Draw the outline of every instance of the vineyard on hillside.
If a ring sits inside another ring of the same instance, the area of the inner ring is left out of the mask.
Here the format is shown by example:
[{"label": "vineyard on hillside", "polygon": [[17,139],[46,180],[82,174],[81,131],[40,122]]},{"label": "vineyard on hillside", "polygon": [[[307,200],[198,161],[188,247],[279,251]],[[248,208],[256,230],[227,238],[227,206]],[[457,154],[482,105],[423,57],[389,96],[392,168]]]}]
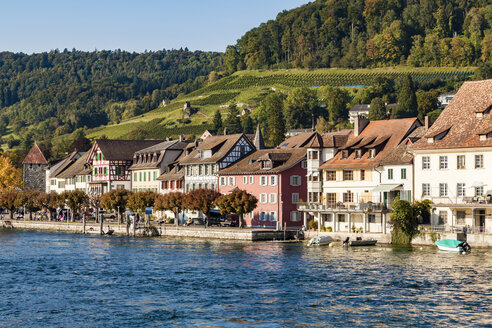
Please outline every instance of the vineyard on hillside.
[{"label": "vineyard on hillside", "polygon": [[222,79],[216,83],[199,91],[238,90],[253,87],[261,87],[277,85],[282,85],[288,87],[318,87],[322,86],[343,87],[348,87],[369,86],[378,77],[386,77],[395,80],[405,74],[410,74],[415,82],[431,82],[435,80],[442,80],[461,79],[474,75],[473,71],[432,71],[412,72],[408,73],[404,72],[394,72],[376,71],[374,72],[355,72],[351,73],[323,72],[296,74],[291,74],[287,73],[283,74],[257,75],[232,75]]}]

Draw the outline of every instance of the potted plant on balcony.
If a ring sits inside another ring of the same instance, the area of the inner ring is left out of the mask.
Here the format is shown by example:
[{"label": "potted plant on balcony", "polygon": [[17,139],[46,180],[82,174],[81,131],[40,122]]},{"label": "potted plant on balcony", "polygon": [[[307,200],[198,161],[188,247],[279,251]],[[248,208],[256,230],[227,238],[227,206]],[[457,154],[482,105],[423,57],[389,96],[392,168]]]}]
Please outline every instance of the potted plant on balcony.
[{"label": "potted plant on balcony", "polygon": [[309,221],[309,226],[313,231],[317,230],[318,226],[318,221],[314,220],[310,220],[312,221]]},{"label": "potted plant on balcony", "polygon": [[355,223],[354,225],[353,223],[351,229],[353,234],[354,232],[355,234],[356,230]]}]

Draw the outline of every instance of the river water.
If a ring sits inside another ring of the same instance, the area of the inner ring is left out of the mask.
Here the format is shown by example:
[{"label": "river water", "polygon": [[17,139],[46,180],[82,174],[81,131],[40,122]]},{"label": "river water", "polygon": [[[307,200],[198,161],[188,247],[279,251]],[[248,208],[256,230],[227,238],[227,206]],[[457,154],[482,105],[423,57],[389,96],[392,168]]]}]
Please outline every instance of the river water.
[{"label": "river water", "polygon": [[405,248],[379,247],[346,249],[342,247],[326,247],[310,248],[295,244],[254,243],[242,242],[87,236],[73,234],[18,231],[0,231],[0,326],[17,327],[150,327],[154,326],[231,327],[372,327],[445,326],[492,327],[492,250],[474,250],[468,255],[442,253],[431,247]]}]

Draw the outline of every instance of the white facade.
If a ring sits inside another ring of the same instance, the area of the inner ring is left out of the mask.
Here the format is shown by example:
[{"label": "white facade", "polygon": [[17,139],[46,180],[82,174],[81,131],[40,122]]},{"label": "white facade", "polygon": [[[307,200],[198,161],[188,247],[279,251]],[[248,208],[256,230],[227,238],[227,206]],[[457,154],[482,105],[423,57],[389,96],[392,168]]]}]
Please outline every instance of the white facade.
[{"label": "white facade", "polygon": [[161,172],[161,168],[153,168],[155,169],[150,169],[132,170],[132,181],[131,190],[135,192],[138,191],[149,191],[158,192],[160,189],[160,181],[156,179],[160,176]]},{"label": "white facade", "polygon": [[416,200],[428,199],[432,201],[434,209],[431,219],[431,224],[435,226],[444,226],[448,228],[461,228],[467,225],[472,231],[476,231],[478,227],[487,227],[492,230],[492,209],[486,200],[492,189],[492,172],[491,168],[492,158],[492,148],[483,148],[424,150],[415,150],[415,196]]}]

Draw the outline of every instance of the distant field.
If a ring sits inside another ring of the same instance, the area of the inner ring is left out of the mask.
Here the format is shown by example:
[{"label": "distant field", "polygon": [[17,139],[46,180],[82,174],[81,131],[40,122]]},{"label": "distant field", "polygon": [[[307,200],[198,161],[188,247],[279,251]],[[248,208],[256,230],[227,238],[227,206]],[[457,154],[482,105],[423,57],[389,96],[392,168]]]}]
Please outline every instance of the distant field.
[{"label": "distant field", "polygon": [[[415,81],[422,82],[430,82],[436,79],[440,80],[459,79],[474,75],[475,67],[455,68],[425,68],[393,67],[391,68],[369,69],[332,69],[300,70],[296,69],[286,70],[242,71],[221,79],[210,85],[178,98],[168,105],[159,108],[140,116],[124,121],[119,124],[96,128],[89,131],[88,136],[93,138],[105,135],[109,138],[123,138],[134,129],[138,127],[150,132],[150,136],[175,136],[179,134],[198,134],[210,125],[214,112],[218,109],[225,115],[227,110],[225,105],[232,103],[241,104],[240,109],[247,108],[254,110],[262,98],[274,88],[278,90],[286,92],[295,87],[319,87],[323,86],[344,87],[368,87],[377,76],[385,76],[395,80],[404,74],[410,74]],[[198,110],[186,122],[178,123],[183,117],[182,107],[185,101],[189,101],[192,107]]]}]

